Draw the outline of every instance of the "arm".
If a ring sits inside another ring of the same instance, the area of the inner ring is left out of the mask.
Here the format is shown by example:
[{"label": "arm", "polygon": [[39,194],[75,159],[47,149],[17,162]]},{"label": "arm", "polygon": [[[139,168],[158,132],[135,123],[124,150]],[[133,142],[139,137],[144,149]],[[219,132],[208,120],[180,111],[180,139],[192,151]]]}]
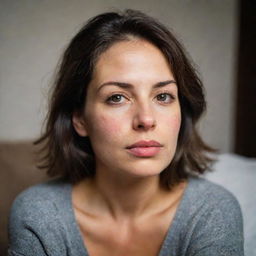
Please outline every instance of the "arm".
[{"label": "arm", "polygon": [[66,244],[67,243],[65,235],[66,231],[63,225],[61,217],[59,214],[56,203],[59,199],[54,196],[50,196],[50,191],[40,188],[35,187],[27,190],[20,194],[13,203],[9,219],[9,230],[8,228],[9,236],[9,256],[17,255],[34,256],[53,256],[66,255],[67,251]]},{"label": "arm", "polygon": [[48,255],[43,246],[43,245],[38,237],[30,231],[25,229],[21,229],[17,232],[14,232],[17,234],[11,235],[10,236],[10,243],[8,251],[8,256],[32,256],[36,255],[41,256],[48,256]]},{"label": "arm", "polygon": [[243,239],[243,223],[241,210],[239,205],[236,199],[230,194],[226,194],[223,198],[219,198],[216,202],[211,205],[211,207],[206,207],[204,211],[198,217],[198,222],[194,225],[192,234],[191,239],[191,243],[188,249],[189,252],[188,255],[195,256],[219,256],[223,255],[228,256],[244,256]]},{"label": "arm", "polygon": [[37,210],[32,210],[30,205],[27,201],[22,198],[17,198],[14,203],[12,207],[10,216],[9,221],[9,230],[8,228],[9,236],[9,246],[8,255],[11,256],[21,255],[26,256],[33,255],[44,256],[48,255],[45,250],[43,243],[40,238],[40,234],[38,232],[38,217]]}]

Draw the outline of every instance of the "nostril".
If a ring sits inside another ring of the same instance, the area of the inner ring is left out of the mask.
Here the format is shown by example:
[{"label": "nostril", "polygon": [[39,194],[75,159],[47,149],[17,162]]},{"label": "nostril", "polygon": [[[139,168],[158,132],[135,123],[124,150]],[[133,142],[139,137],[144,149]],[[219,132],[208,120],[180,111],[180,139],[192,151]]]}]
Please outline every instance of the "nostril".
[{"label": "nostril", "polygon": [[143,130],[147,130],[155,128],[156,124],[156,120],[152,113],[148,111],[144,110],[144,111],[141,110],[135,114],[133,121],[133,128],[141,131]]},{"label": "nostril", "polygon": [[154,128],[156,124],[155,121],[152,120],[152,121],[149,122],[148,120],[146,123],[146,121],[138,123],[137,124],[135,127],[137,128],[135,129],[142,130],[146,130]]}]

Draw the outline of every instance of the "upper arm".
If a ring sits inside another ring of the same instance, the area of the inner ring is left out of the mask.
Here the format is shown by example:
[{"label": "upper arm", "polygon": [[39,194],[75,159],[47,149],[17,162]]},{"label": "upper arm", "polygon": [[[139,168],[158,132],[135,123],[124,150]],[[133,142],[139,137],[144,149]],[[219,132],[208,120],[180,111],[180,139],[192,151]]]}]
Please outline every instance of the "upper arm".
[{"label": "upper arm", "polygon": [[193,230],[193,233],[191,238],[191,242],[188,255],[199,256],[214,256],[218,255],[233,256],[244,256],[243,224],[241,209],[236,199],[230,194],[226,194],[223,198],[221,198],[211,205],[207,210],[203,211],[202,215],[198,216],[198,221]]},{"label": "upper arm", "polygon": [[43,256],[47,255],[39,235],[37,231],[37,223],[38,217],[37,210],[33,210],[32,206],[31,206],[30,202],[22,197],[18,197],[14,202],[12,206],[11,211],[9,218],[9,225],[8,229],[9,241],[9,246],[8,255],[38,255]]},{"label": "upper arm", "polygon": [[48,200],[35,190],[29,190],[17,197],[12,206],[9,218],[9,225],[8,229],[9,239],[9,255],[15,255],[15,253],[19,255],[43,256],[66,255],[65,238],[62,231],[62,222],[59,216],[57,209],[53,200]]}]

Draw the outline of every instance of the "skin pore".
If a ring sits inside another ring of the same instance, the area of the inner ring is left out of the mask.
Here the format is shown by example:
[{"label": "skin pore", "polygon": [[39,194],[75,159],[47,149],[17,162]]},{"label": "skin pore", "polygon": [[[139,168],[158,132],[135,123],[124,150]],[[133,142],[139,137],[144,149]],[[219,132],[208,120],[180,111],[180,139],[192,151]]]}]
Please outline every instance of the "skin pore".
[{"label": "skin pore", "polygon": [[[169,65],[161,51],[147,41],[140,39],[117,42],[102,54],[96,63],[92,81],[89,85],[84,112],[82,116],[74,112],[73,123],[75,129],[80,136],[89,136],[95,154],[96,164],[96,174],[94,178],[81,181],[73,187],[72,198],[75,214],[78,223],[87,249],[90,255],[157,255],[160,249],[186,186],[186,182],[182,182],[171,190],[167,190],[160,186],[159,175],[170,163],[175,153],[181,120],[180,106],[178,96],[178,89]],[[153,141],[159,146],[155,147],[131,149],[136,142],[148,143]]]}]

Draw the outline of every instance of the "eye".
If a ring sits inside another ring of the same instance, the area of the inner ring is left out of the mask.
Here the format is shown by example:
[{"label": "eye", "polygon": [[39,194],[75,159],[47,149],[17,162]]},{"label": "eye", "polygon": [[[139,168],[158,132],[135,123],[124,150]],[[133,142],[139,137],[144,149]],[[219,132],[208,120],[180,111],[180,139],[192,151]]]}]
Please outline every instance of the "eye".
[{"label": "eye", "polygon": [[114,94],[107,98],[106,102],[110,104],[118,104],[122,103],[126,100],[125,96],[124,96],[121,94]]},{"label": "eye", "polygon": [[156,97],[157,100],[164,103],[171,103],[175,98],[172,94],[168,93],[160,93],[162,94],[158,94]]}]

